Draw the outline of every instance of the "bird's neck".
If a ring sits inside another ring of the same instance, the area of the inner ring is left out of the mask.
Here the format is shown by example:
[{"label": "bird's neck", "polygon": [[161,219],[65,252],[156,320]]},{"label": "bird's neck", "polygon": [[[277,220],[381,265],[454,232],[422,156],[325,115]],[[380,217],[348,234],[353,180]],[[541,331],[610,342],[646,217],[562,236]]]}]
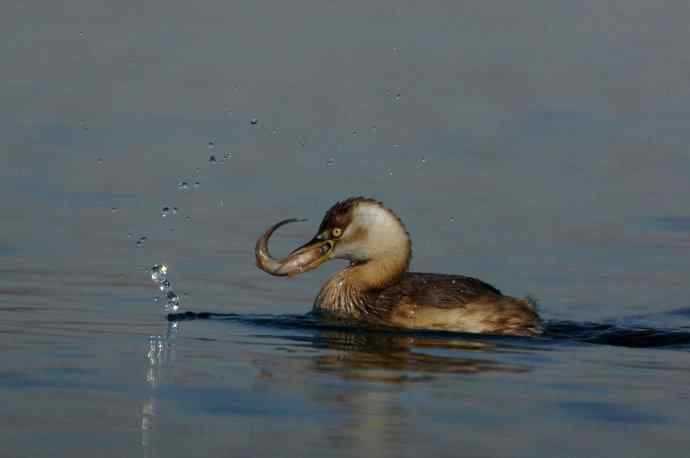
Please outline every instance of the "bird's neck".
[{"label": "bird's neck", "polygon": [[382,259],[373,259],[365,262],[353,264],[342,271],[346,281],[358,290],[363,291],[381,290],[390,286],[398,282],[409,266],[410,256],[403,250],[399,252]]},{"label": "bird's neck", "polygon": [[375,299],[380,291],[397,283],[408,269],[410,258],[410,250],[403,250],[399,255],[388,257],[384,259],[373,259],[365,262],[353,264],[335,274],[322,288],[315,301],[314,307],[316,311],[343,318],[361,319],[367,316],[372,317],[385,313],[385,310],[378,310]]}]

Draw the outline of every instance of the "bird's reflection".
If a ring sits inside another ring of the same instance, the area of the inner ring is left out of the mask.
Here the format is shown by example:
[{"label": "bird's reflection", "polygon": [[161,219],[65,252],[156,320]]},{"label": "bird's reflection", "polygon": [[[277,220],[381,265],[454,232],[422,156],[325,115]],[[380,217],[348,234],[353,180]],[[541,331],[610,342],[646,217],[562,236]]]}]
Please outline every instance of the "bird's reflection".
[{"label": "bird's reflection", "polygon": [[[530,366],[503,361],[513,359],[514,353],[534,351],[504,340],[462,338],[456,335],[446,337],[406,335],[389,333],[322,330],[310,335],[281,336],[291,344],[279,346],[284,355],[269,353],[252,361],[257,369],[255,390],[263,392],[299,398],[334,413],[332,421],[323,422],[311,440],[321,447],[331,449],[340,448],[350,450],[354,456],[396,457],[405,455],[412,440],[424,415],[424,406],[431,402],[438,408],[437,401],[419,401],[420,393],[436,392],[453,398],[462,396],[462,380],[480,373],[497,372],[516,374],[529,372]],[[447,403],[449,409],[457,414],[462,403]],[[409,402],[416,397],[417,403]]]},{"label": "bird's reflection", "polygon": [[[521,373],[530,370],[527,366],[503,362],[489,356],[493,353],[524,351],[516,347],[488,341],[474,340],[467,340],[455,337],[439,337],[404,335],[389,333],[363,332],[328,330],[318,332],[311,336],[280,336],[286,340],[292,342],[295,348],[309,347],[321,350],[307,355],[308,362],[305,368],[319,374],[331,374],[346,380],[364,380],[396,384],[432,380],[437,374],[473,374],[487,371]],[[271,373],[270,367],[259,367],[259,372],[265,376]],[[289,346],[283,348],[289,351]]]},{"label": "bird's reflection", "polygon": [[[436,374],[471,374],[491,371],[519,373],[529,371],[528,366],[503,361],[499,356],[506,353],[533,352],[535,348],[532,341],[524,347],[525,338],[498,337],[432,332],[399,332],[386,328],[367,328],[355,327],[346,322],[325,322],[310,314],[304,315],[268,316],[185,312],[167,316],[172,323],[189,320],[228,321],[279,332],[254,334],[251,341],[243,340],[236,343],[259,346],[266,345],[276,339],[286,344],[276,347],[291,353],[307,350],[308,369],[320,373],[330,373],[346,379],[368,379],[396,383],[426,379]],[[270,367],[259,368],[260,373],[270,373]]]},{"label": "bird's reflection", "polygon": [[[346,379],[355,379],[394,383],[403,383],[433,379],[434,374],[449,374],[454,373],[469,374],[489,371],[520,372],[528,371],[527,367],[492,360],[486,356],[488,351],[500,351],[501,347],[493,343],[467,340],[391,335],[366,335],[343,332],[326,332],[318,335],[317,342],[325,347],[338,351],[317,356],[313,360],[313,369],[318,372],[332,373]],[[464,356],[476,351],[476,357]]]}]

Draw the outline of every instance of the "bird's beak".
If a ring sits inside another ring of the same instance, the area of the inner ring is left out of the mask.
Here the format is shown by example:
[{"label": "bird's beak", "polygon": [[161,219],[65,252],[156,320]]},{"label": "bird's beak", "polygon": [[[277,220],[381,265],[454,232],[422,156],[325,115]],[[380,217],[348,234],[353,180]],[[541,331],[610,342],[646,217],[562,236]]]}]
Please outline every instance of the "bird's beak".
[{"label": "bird's beak", "polygon": [[281,226],[286,224],[304,220],[294,219],[287,219],[279,222],[270,227],[257,241],[255,249],[255,253],[257,266],[262,270],[272,275],[281,276],[292,276],[315,269],[316,268],[331,258],[335,242],[331,240],[323,240],[315,238],[295,250],[282,260],[276,260],[271,257],[268,250],[268,240],[275,230]]}]

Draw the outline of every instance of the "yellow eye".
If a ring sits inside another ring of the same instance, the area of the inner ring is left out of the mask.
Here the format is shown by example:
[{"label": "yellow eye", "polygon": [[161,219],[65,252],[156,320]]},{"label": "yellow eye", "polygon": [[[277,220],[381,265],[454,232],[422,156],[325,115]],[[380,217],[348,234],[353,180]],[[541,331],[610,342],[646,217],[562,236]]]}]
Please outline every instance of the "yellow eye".
[{"label": "yellow eye", "polygon": [[333,237],[340,237],[342,234],[342,230],[339,228],[333,228],[331,232]]}]

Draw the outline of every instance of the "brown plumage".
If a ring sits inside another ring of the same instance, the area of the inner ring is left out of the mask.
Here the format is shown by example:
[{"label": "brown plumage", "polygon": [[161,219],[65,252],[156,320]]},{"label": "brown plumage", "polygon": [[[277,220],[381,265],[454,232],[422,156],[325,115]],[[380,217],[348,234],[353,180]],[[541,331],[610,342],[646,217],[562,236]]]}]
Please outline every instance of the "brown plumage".
[{"label": "brown plumage", "polygon": [[274,230],[292,220],[282,221],[272,227],[257,241],[256,250],[257,265],[263,270],[274,275],[293,275],[313,269],[329,259],[337,258],[349,260],[350,265],[337,273],[322,287],[314,303],[314,312],[326,317],[401,328],[518,335],[539,335],[544,327],[531,302],[502,294],[498,289],[480,280],[466,276],[407,272],[411,256],[411,241],[407,231],[397,215],[374,199],[355,196],[336,204],[327,211],[314,238],[281,261],[273,260],[268,253],[267,242]]}]

